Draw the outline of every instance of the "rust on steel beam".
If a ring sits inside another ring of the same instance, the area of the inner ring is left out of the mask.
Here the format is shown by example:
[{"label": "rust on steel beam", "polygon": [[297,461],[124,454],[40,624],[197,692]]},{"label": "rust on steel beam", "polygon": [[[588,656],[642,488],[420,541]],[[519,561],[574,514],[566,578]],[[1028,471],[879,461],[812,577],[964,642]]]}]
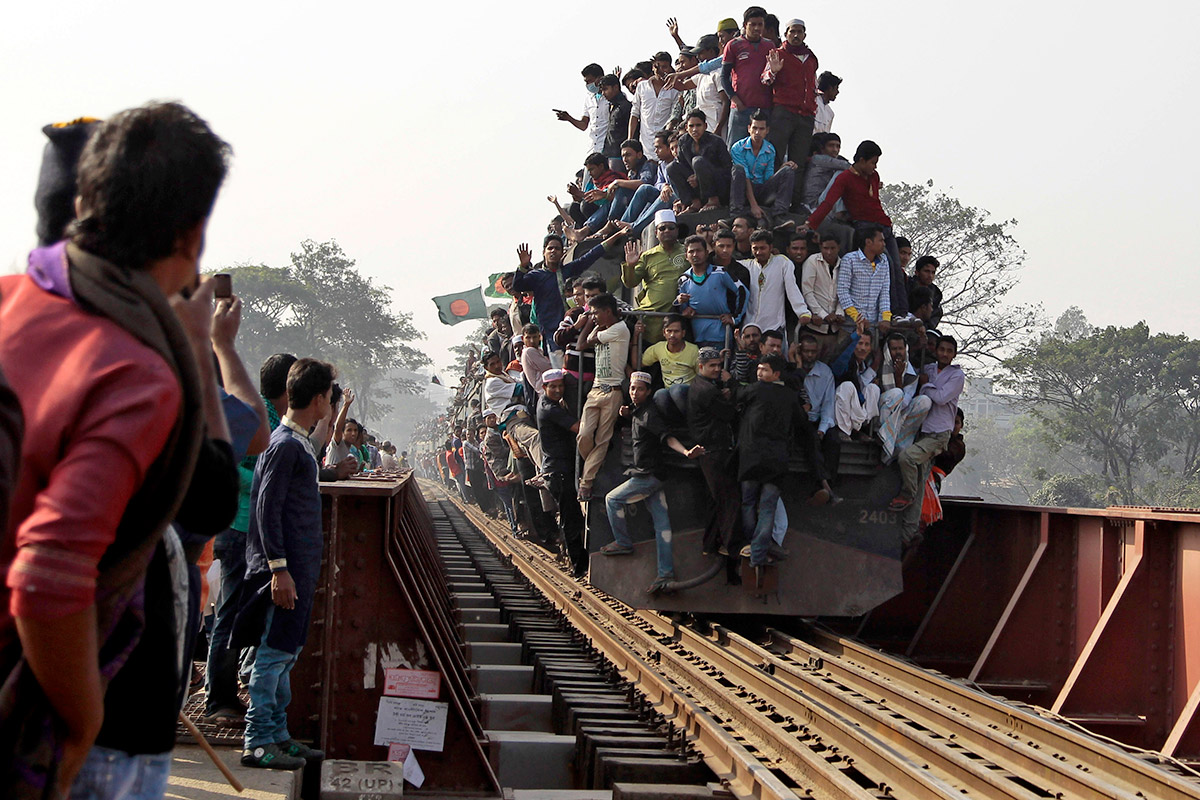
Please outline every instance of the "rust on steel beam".
[{"label": "rust on steel beam", "polygon": [[1051,708],[1094,731],[1143,748],[1157,749],[1165,743],[1177,711],[1173,706],[1173,673],[1175,669],[1175,607],[1174,602],[1176,539],[1169,524],[1138,519],[1126,531],[1126,551],[1129,555],[1122,578]]},{"label": "rust on steel beam", "polygon": [[388,666],[439,671],[441,678],[441,696],[450,706],[442,752],[422,751],[420,759],[429,789],[459,792],[499,792],[499,786],[487,755],[469,684],[464,684],[460,645],[453,631],[449,600],[425,503],[410,474],[400,479],[360,478],[321,485],[326,530],[325,549],[310,644],[301,653],[293,679],[293,708],[302,713],[294,715],[332,757],[359,760],[386,760],[388,748],[374,743],[375,720]]},{"label": "rust on steel beam", "polygon": [[955,676],[964,676],[969,673],[1013,594],[1037,552],[1040,528],[1039,517],[1013,509],[974,516],[975,528],[908,647],[907,654],[925,665]]}]

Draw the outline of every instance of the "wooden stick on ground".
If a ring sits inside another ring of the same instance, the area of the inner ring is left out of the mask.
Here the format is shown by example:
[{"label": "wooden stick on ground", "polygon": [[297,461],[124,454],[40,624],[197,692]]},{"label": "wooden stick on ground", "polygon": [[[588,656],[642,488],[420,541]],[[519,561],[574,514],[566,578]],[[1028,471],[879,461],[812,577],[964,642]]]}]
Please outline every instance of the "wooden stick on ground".
[{"label": "wooden stick on ground", "polygon": [[181,710],[179,717],[191,735],[207,754],[223,775],[234,790],[239,793],[244,792],[244,787],[224,763],[216,752],[193,722]]}]

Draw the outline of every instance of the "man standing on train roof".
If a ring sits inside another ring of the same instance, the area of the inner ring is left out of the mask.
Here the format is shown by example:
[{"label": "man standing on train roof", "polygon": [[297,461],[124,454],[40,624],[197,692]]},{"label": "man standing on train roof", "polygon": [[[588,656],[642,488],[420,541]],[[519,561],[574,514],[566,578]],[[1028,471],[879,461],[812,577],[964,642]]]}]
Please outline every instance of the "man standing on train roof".
[{"label": "man standing on train roof", "polygon": [[516,292],[530,292],[533,296],[533,312],[537,319],[537,323],[549,348],[551,360],[555,367],[562,367],[562,355],[553,338],[565,314],[563,295],[564,281],[575,278],[594,264],[625,234],[619,231],[608,239],[592,248],[586,253],[564,264],[564,248],[562,238],[548,234],[543,240],[543,260],[535,266],[532,262],[531,250],[527,244],[518,246],[519,267],[513,274],[512,288]]},{"label": "man standing on train roof", "polygon": [[646,499],[655,530],[657,561],[656,579],[646,591],[651,595],[665,590],[674,577],[672,550],[672,531],[662,479],[665,475],[664,445],[690,459],[697,459],[704,455],[704,448],[698,444],[688,449],[672,434],[657,407],[651,400],[651,376],[644,372],[634,372],[630,377],[631,404],[620,407],[620,415],[632,420],[633,467],[628,472],[628,480],[611,490],[605,500],[608,517],[614,540],[599,550],[605,556],[629,555],[635,552],[626,521],[626,508]]},{"label": "man standing on train roof", "polygon": [[[656,213],[654,223],[656,233],[661,244],[642,252],[637,241],[627,241],[625,247],[625,259],[622,265],[621,276],[623,285],[631,289],[644,282],[645,290],[638,301],[637,309],[658,312],[669,312],[676,298],[679,279],[689,266],[684,249],[679,243],[678,225],[673,211],[664,209]],[[662,340],[662,318],[645,318],[646,342],[652,343]]]}]

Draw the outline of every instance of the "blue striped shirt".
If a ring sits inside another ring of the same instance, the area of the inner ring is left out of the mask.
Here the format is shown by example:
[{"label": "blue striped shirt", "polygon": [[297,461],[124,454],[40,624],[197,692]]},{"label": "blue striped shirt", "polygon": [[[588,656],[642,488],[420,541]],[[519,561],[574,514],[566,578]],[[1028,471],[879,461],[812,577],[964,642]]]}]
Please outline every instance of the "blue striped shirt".
[{"label": "blue striped shirt", "polygon": [[873,264],[867,260],[861,249],[842,257],[837,287],[839,304],[848,312],[852,308],[872,323],[891,318],[890,299],[890,266],[886,254],[881,253]]}]

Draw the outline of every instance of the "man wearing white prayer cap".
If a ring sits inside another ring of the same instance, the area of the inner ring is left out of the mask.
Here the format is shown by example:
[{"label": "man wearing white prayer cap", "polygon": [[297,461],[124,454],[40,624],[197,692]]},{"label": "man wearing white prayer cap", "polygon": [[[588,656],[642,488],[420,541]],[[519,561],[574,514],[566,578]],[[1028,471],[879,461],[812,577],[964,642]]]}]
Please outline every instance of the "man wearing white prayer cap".
[{"label": "man wearing white prayer cap", "polygon": [[[762,80],[772,87],[772,107],[770,115],[768,140],[776,150],[776,171],[787,161],[802,166],[808,157],[817,109],[817,91],[818,59],[806,43],[806,26],[803,20],[791,19],[784,30],[785,39],[782,45],[768,54],[767,68]],[[797,207],[803,192],[803,181],[796,180],[793,192],[793,208]]]},{"label": "man wearing white prayer cap", "polygon": [[[644,283],[645,289],[639,297],[636,309],[659,312],[670,312],[676,297],[679,279],[690,266],[686,259],[685,248],[679,243],[679,230],[674,211],[663,209],[655,214],[654,223],[659,245],[642,252],[639,241],[633,240],[626,242],[625,257],[622,267],[622,283],[630,289]],[[662,318],[649,317],[643,320],[643,343],[654,343],[662,339]]]},{"label": "man wearing white prayer cap", "polygon": [[626,521],[627,507],[645,499],[655,530],[657,565],[656,579],[647,590],[650,595],[669,590],[674,577],[672,550],[672,532],[662,480],[666,467],[664,460],[667,447],[689,458],[700,458],[705,450],[699,445],[687,449],[670,433],[666,423],[651,398],[651,375],[638,371],[630,375],[630,405],[622,406],[619,414],[632,420],[633,467],[626,473],[631,477],[608,493],[605,500],[607,514],[614,540],[600,549],[600,553],[606,556],[632,555],[634,549]]},{"label": "man wearing white prayer cap", "polygon": [[557,503],[560,529],[566,551],[571,560],[575,577],[582,577],[587,571],[587,554],[583,542],[584,520],[575,491],[576,436],[579,428],[578,420],[567,408],[564,398],[564,372],[560,369],[550,369],[542,373],[542,392],[537,405],[537,419],[543,455],[542,462],[538,466],[547,491]]}]

